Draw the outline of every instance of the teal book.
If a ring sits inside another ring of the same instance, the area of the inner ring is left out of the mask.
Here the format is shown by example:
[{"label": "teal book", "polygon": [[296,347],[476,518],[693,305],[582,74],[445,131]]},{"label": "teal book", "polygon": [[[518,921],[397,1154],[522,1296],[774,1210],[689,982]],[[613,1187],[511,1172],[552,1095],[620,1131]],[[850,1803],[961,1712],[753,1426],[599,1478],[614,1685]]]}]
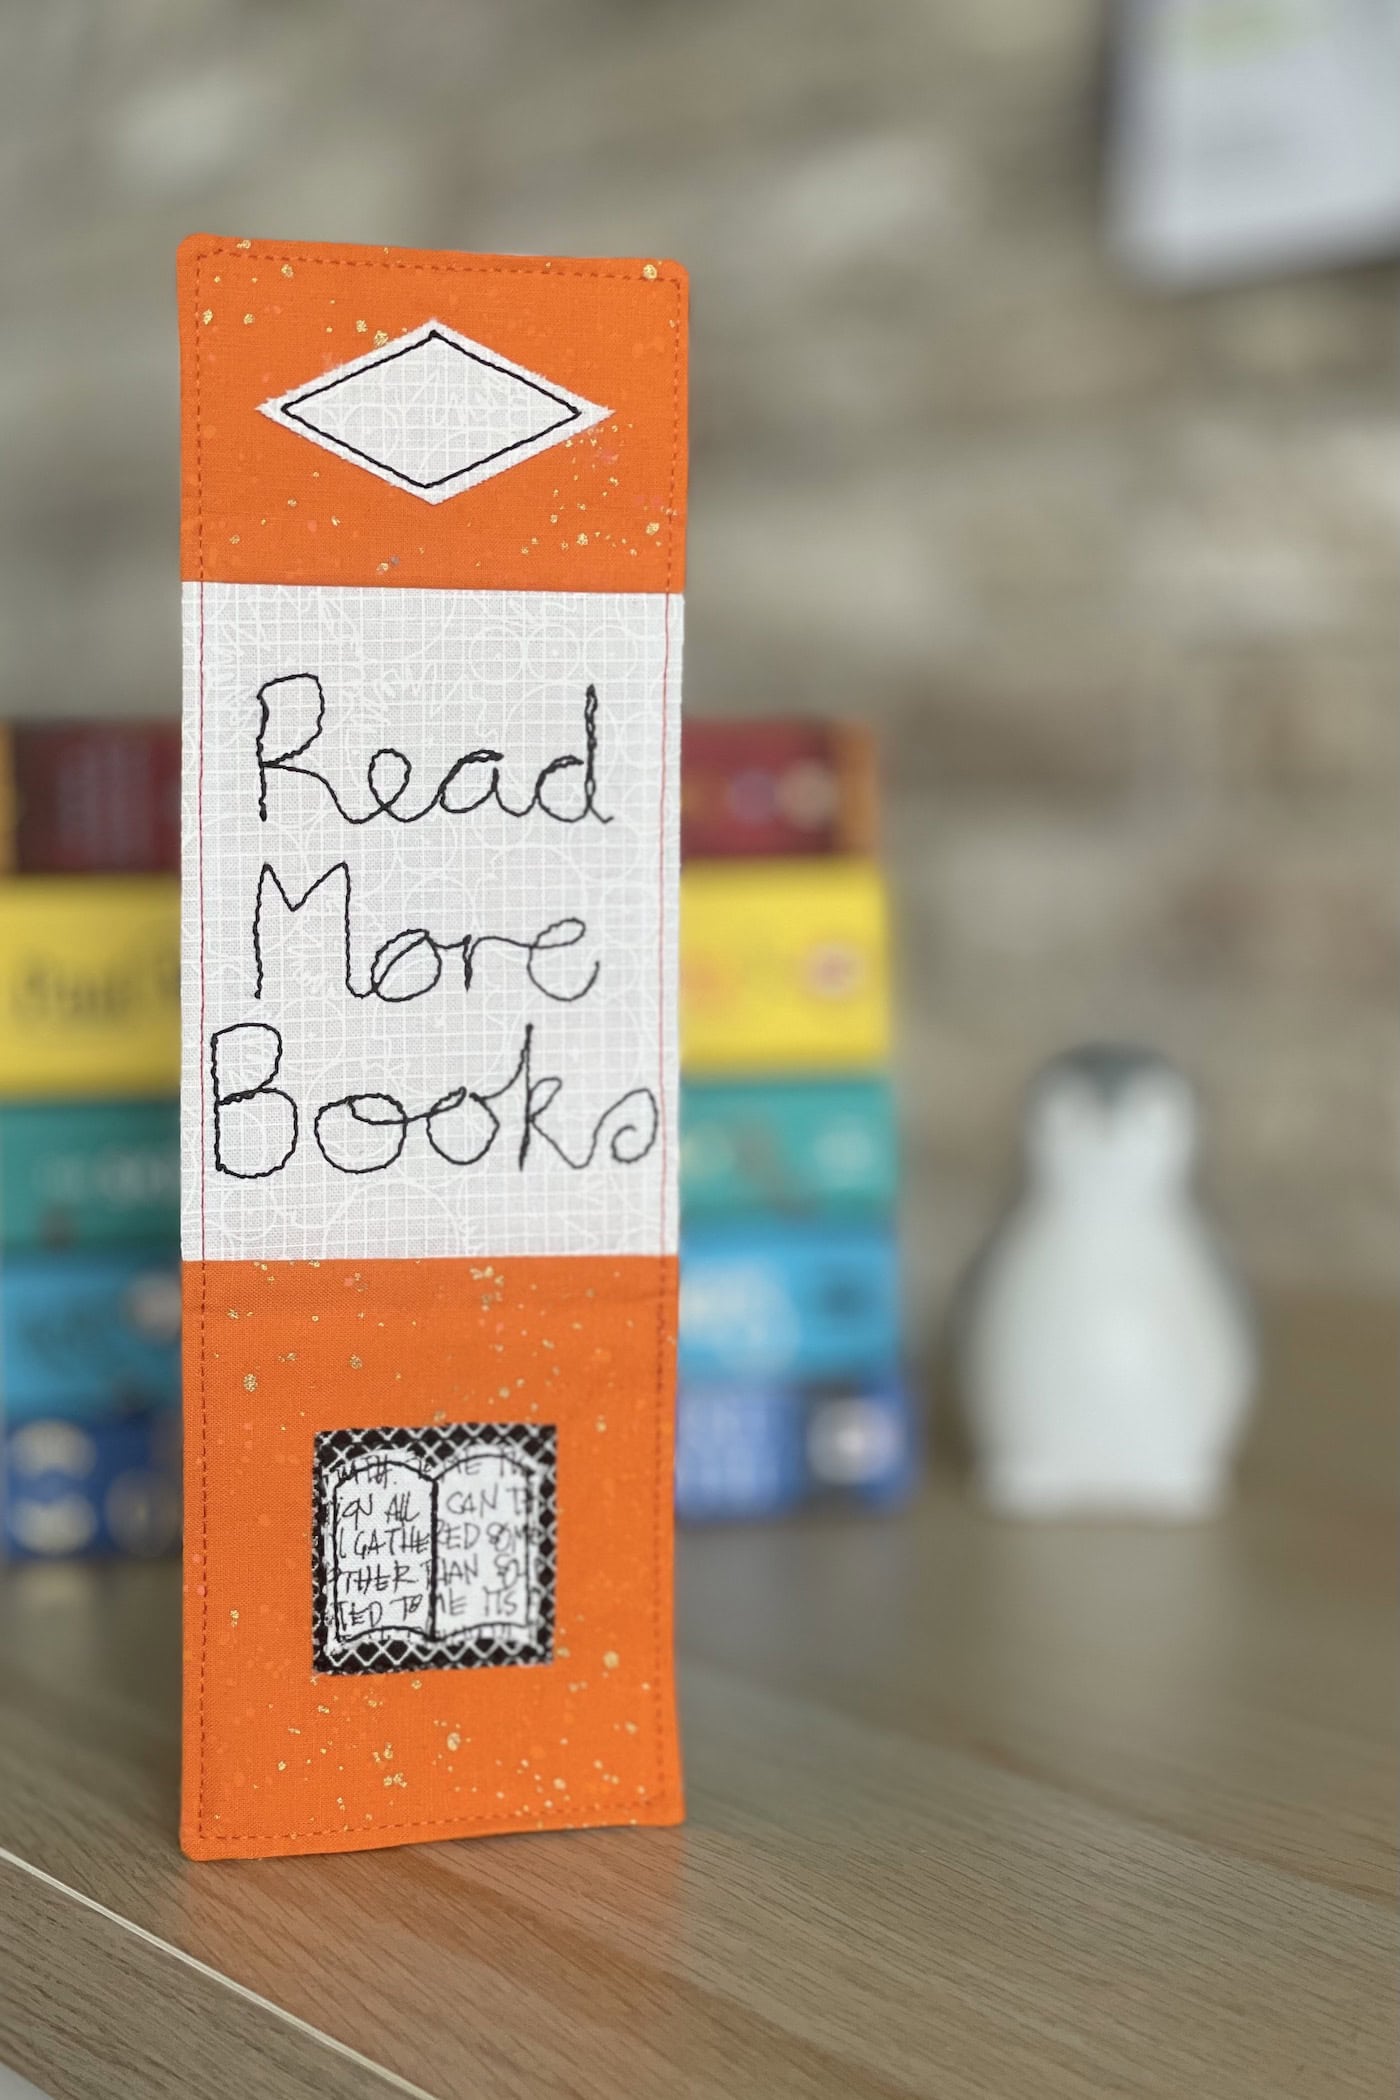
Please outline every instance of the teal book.
[{"label": "teal book", "polygon": [[43,1249],[116,1247],[137,1242],[178,1244],[179,1160],[177,1102],[170,1100],[11,1102],[0,1105],[0,1246],[7,1252]]},{"label": "teal book", "polygon": [[681,1099],[681,1201],[686,1220],[695,1221],[757,1213],[881,1215],[890,1212],[897,1195],[898,1164],[895,1115],[889,1082],[874,1075],[859,1077],[706,1081],[686,1080]]}]

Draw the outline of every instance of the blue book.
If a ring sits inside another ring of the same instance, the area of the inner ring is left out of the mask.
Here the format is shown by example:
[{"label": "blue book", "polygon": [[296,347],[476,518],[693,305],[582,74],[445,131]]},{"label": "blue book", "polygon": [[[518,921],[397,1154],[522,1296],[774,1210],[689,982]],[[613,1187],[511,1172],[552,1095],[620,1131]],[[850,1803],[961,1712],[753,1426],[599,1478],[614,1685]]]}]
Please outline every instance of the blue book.
[{"label": "blue book", "polygon": [[181,1528],[179,1414],[164,1410],[123,1420],[82,1425],[62,1420],[36,1420],[10,1429],[4,1440],[3,1540],[6,1552],[20,1558],[58,1558],[106,1553],[151,1556],[173,1547]]},{"label": "blue book", "polygon": [[682,1385],[677,1398],[677,1515],[690,1522],[772,1517],[811,1502],[885,1509],[906,1500],[918,1482],[919,1429],[909,1394],[896,1379],[888,1378],[813,1389],[775,1387]]},{"label": "blue book", "polygon": [[89,1423],[179,1404],[179,1267],[174,1251],[163,1243],[154,1247],[16,1254],[0,1262],[0,1409],[8,1425],[49,1418]]},{"label": "blue book", "polygon": [[898,1379],[887,1377],[837,1388],[807,1392],[803,1399],[804,1490],[806,1499],[836,1498],[875,1507],[893,1506],[907,1499],[917,1485],[920,1465],[920,1427],[910,1392]]},{"label": "blue book", "polygon": [[683,1082],[681,1098],[681,1202],[687,1221],[753,1213],[886,1215],[895,1205],[898,1177],[897,1137],[891,1088],[884,1078],[872,1075],[855,1077]]},{"label": "blue book", "polygon": [[775,1515],[800,1502],[803,1489],[803,1453],[798,1395],[784,1388],[682,1387],[678,1391],[676,1433],[676,1504],[678,1515],[684,1520],[721,1520]]},{"label": "blue book", "polygon": [[765,1221],[687,1227],[682,1239],[679,1365],[681,1379],[692,1383],[809,1384],[869,1376],[897,1366],[901,1355],[897,1244],[890,1228],[872,1224]]}]

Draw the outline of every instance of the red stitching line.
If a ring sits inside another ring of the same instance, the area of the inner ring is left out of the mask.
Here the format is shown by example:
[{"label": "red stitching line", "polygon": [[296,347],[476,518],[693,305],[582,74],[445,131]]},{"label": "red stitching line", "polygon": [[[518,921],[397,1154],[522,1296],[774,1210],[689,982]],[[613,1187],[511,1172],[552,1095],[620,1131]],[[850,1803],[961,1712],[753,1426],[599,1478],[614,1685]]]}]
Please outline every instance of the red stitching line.
[{"label": "red stitching line", "polygon": [[[680,447],[680,389],[683,295],[679,283],[673,280],[675,299],[672,388],[673,441],[668,492],[668,535],[662,678],[661,775],[659,798],[660,841],[658,900],[658,1066],[662,1116],[662,1153],[661,1162],[663,1241],[669,1178],[665,1044],[665,985],[667,861],[667,801],[669,750],[669,692],[672,594],[675,577],[676,541],[674,522]],[[664,1792],[667,1761],[664,1748],[669,1736],[667,1709],[662,1687],[667,1669],[666,1638],[660,1599],[665,1501],[674,1495],[673,1471],[666,1463],[668,1443],[665,1424],[667,1374],[666,1312],[671,1295],[668,1266],[663,1253],[657,1269],[656,1381],[654,1399],[653,1608],[654,1663],[652,1673],[657,1794]]]},{"label": "red stitching line", "polygon": [[[305,1832],[243,1833],[209,1830],[204,1817],[204,1739],[209,1611],[207,1529],[207,1389],[205,1347],[208,1263],[205,1259],[205,1160],[201,1158],[201,1285],[199,1309],[201,1556],[204,1579],[200,1601],[200,1668],[196,1741],[199,1754],[197,1825],[201,1837],[230,1845],[286,1841],[298,1837],[344,1836],[387,1831],[459,1828],[477,1822],[541,1820],[533,1810],[409,1823],[309,1827]],[[662,1684],[666,1654],[660,1602],[664,1500],[672,1486],[664,1458],[665,1317],[669,1294],[666,1258],[661,1257],[657,1292],[653,1560],[654,1695],[657,1778],[655,1792],[633,1798],[636,1805],[647,1806],[666,1790],[663,1742],[668,1734]],[[669,483],[665,629],[662,678],[661,864],[657,979],[664,990],[665,926],[665,828],[671,601],[675,564],[675,501],[680,452],[680,353],[683,306],[680,280],[667,277],[676,295],[676,327],[673,351],[673,443]],[[429,274],[521,274],[636,282],[633,273],[502,265],[390,263],[387,259],[304,256],[258,250],[265,259],[415,270]],[[201,1023],[203,1029],[205,978],[202,793],[204,745],[203,621],[204,543],[201,359],[195,351],[197,542],[201,591],[199,848]],[[662,1125],[663,1220],[667,1169],[664,1013],[658,1023]],[[251,252],[228,243],[195,253],[197,295],[200,267],[214,256]],[[572,1813],[612,1812],[623,1804],[617,1801],[576,1804]],[[203,1098],[201,1094],[201,1141],[204,1154]]]}]

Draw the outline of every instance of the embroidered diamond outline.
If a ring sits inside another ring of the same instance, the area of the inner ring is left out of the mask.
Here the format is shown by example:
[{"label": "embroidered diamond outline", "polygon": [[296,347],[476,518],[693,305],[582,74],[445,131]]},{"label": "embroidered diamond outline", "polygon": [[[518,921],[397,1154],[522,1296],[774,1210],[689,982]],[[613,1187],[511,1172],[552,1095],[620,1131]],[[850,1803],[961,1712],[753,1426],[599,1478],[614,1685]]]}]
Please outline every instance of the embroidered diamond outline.
[{"label": "embroidered diamond outline", "polygon": [[421,500],[437,505],[604,421],[612,411],[529,369],[433,318],[402,337],[260,404],[260,411],[282,427]]}]

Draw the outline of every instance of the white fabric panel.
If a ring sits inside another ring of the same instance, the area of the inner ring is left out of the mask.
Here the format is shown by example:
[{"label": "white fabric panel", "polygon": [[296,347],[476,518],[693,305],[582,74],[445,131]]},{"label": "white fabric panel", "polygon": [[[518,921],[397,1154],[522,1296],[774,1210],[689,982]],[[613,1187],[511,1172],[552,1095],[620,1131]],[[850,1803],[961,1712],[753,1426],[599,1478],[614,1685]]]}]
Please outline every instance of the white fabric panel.
[{"label": "white fabric panel", "polygon": [[187,1258],[328,1258],[661,1252],[675,1249],[676,1049],[674,1030],[681,600],[653,594],[461,592],[189,583],[185,588],[186,647],[183,1238]]}]

